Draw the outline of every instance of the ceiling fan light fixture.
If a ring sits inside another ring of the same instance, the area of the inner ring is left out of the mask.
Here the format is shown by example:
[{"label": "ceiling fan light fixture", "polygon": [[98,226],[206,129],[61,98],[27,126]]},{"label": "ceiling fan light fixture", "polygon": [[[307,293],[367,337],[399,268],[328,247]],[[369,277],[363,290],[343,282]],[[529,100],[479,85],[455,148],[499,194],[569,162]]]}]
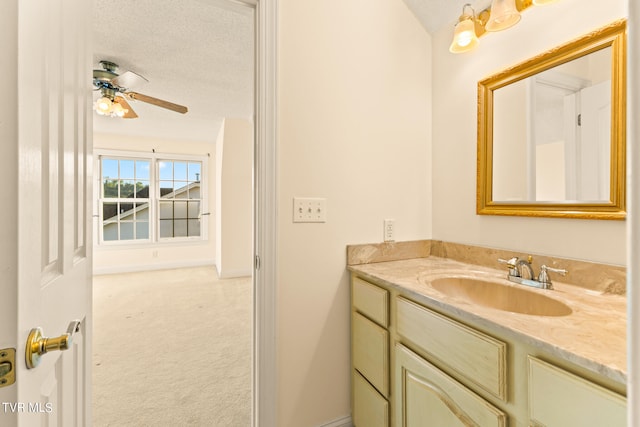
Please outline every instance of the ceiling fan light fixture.
[{"label": "ceiling fan light fixture", "polygon": [[121,104],[117,102],[114,102],[113,105],[112,111],[112,115],[114,115],[121,118],[125,116],[125,115],[128,111],[128,109],[123,108]]},{"label": "ceiling fan light fixture", "polygon": [[99,114],[104,115],[108,115],[112,112],[113,106],[113,102],[107,97],[103,96],[96,101],[95,106],[95,111]]}]

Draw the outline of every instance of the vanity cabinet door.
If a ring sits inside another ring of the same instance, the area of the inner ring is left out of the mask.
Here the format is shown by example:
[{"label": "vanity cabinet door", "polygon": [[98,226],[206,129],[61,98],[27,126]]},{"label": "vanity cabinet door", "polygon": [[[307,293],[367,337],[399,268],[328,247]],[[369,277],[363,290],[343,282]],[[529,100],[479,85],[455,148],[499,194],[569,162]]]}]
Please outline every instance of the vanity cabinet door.
[{"label": "vanity cabinet door", "polygon": [[506,415],[498,409],[398,342],[395,348],[395,393],[394,402],[396,427],[504,427],[506,423]]},{"label": "vanity cabinet door", "polygon": [[534,357],[529,356],[529,410],[530,422],[532,426],[559,427],[573,426],[588,427],[626,427],[626,401],[624,397],[582,378]]}]

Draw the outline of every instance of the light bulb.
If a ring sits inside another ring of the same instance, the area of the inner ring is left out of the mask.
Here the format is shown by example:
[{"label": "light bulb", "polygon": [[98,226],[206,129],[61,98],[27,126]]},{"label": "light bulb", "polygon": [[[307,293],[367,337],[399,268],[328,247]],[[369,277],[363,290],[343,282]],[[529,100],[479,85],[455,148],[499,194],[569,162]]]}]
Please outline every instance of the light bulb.
[{"label": "light bulb", "polygon": [[538,6],[545,5],[553,3],[554,3],[558,0],[533,0],[533,4]]},{"label": "light bulb", "polygon": [[129,110],[124,109],[121,104],[120,104],[116,102],[113,105],[113,114],[118,117],[122,118],[128,111]]},{"label": "light bulb", "polygon": [[471,17],[464,15],[455,27],[453,40],[449,49],[451,53],[460,53],[472,50],[476,47],[479,42],[475,32],[475,25]]},{"label": "light bulb", "polygon": [[95,106],[96,110],[99,114],[106,115],[110,113],[112,109],[112,102],[109,98],[105,97],[99,98],[96,102]]}]

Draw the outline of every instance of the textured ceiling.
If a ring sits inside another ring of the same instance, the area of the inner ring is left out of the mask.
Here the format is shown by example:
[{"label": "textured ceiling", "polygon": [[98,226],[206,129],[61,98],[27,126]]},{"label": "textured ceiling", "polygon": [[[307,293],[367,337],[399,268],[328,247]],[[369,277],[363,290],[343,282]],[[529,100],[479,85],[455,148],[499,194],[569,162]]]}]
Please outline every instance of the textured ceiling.
[{"label": "textured ceiling", "polygon": [[190,111],[184,115],[137,101],[130,101],[130,105],[138,115],[138,119],[120,119],[94,115],[94,132],[215,142],[223,117],[238,117],[250,119],[253,114],[253,9],[223,0],[95,0],[94,19],[94,68],[100,68],[98,61],[107,59],[120,65],[119,73],[131,70],[145,77],[149,82],[129,89],[140,93],[187,106]]},{"label": "textured ceiling", "polygon": [[[149,82],[129,89],[151,96],[187,106],[190,111],[184,115],[136,101],[129,102],[140,118],[118,119],[94,115],[94,128],[95,132],[215,142],[223,117],[249,118],[253,116],[253,82],[254,54],[253,9],[242,4],[242,0],[94,0],[94,68],[100,68],[98,61],[107,59],[120,65],[119,72],[133,71],[145,77]],[[432,34],[449,25],[453,27],[467,0],[403,0],[428,32]],[[477,0],[471,3],[477,11],[486,8],[492,0]]]},{"label": "textured ceiling", "polygon": [[452,30],[458,18],[462,14],[462,9],[465,4],[471,4],[474,9],[479,12],[489,7],[492,0],[404,0],[408,7],[416,16],[427,31],[432,34],[438,31],[449,24]]}]

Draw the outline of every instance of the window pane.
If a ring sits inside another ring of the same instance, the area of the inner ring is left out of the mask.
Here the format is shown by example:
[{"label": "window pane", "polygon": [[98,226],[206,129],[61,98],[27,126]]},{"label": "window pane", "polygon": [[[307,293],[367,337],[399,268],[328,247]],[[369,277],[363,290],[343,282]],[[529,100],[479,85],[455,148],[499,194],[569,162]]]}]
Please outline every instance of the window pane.
[{"label": "window pane", "polygon": [[160,220],[160,237],[163,238],[174,237],[173,234],[173,220]]},{"label": "window pane", "polygon": [[118,180],[116,179],[105,179],[103,182],[103,197],[108,198],[117,198],[118,196]]},{"label": "window pane", "polygon": [[121,179],[131,179],[135,178],[134,167],[134,160],[130,160],[122,159],[120,161],[120,175],[119,175]]},{"label": "window pane", "polygon": [[140,180],[135,183],[136,189],[136,198],[149,198],[149,181],[145,180],[141,181]]},{"label": "window pane", "polygon": [[174,237],[187,237],[187,220],[185,219],[176,219],[174,222]]},{"label": "window pane", "polygon": [[136,233],[136,239],[149,239],[149,223],[147,222],[137,222],[135,223]]},{"label": "window pane", "polygon": [[192,184],[189,190],[189,198],[192,199],[200,199],[201,197],[200,184],[201,183],[197,182]]},{"label": "window pane", "polygon": [[176,202],[178,201],[174,202],[174,218],[186,219],[187,217],[187,202]]},{"label": "window pane", "polygon": [[188,202],[188,216],[186,216],[190,219],[196,219],[199,217],[200,211],[200,202],[198,201],[196,202]]},{"label": "window pane", "polygon": [[119,177],[118,170],[118,160],[114,159],[102,158],[102,176],[105,180],[109,178],[113,179],[117,179]]},{"label": "window pane", "polygon": [[159,164],[159,175],[161,180],[172,180],[173,178],[173,162],[167,161],[160,161]]},{"label": "window pane", "polygon": [[163,198],[173,198],[173,182],[171,181],[161,181],[160,184],[160,197]]},{"label": "window pane", "polygon": [[136,170],[135,171],[135,177],[139,180],[149,180],[150,178],[150,162],[145,160],[136,160],[135,163]]},{"label": "window pane", "polygon": [[185,162],[174,162],[174,175],[173,179],[175,180],[179,180],[186,181],[187,179],[187,163]]},{"label": "window pane", "polygon": [[131,203],[121,203],[120,202],[119,207],[120,220],[133,220],[133,204]]},{"label": "window pane", "polygon": [[200,181],[201,171],[201,164],[199,163],[189,163],[188,166],[188,179],[191,181]]},{"label": "window pane", "polygon": [[186,182],[178,181],[174,183],[175,189],[175,198],[180,199],[184,199],[188,198],[188,183]]},{"label": "window pane", "polygon": [[117,222],[113,222],[108,224],[104,224],[103,229],[103,240],[106,241],[114,241],[118,240],[118,224]]},{"label": "window pane", "polygon": [[200,236],[200,220],[196,219],[189,219],[188,222],[188,236]]},{"label": "window pane", "polygon": [[132,180],[121,180],[120,183],[120,198],[133,198],[135,193],[135,188],[134,181]]},{"label": "window pane", "polygon": [[160,220],[171,219],[173,219],[173,202],[160,202],[160,217],[159,215]]},{"label": "window pane", "polygon": [[117,203],[103,203],[103,221],[106,221],[116,216],[118,212],[118,210]]},{"label": "window pane", "polygon": [[122,222],[120,225],[120,240],[133,240],[134,236],[134,223],[132,222]]},{"label": "window pane", "polygon": [[136,213],[135,217],[136,221],[145,220],[143,221],[148,221],[149,219],[149,203],[137,203],[136,206]]}]

